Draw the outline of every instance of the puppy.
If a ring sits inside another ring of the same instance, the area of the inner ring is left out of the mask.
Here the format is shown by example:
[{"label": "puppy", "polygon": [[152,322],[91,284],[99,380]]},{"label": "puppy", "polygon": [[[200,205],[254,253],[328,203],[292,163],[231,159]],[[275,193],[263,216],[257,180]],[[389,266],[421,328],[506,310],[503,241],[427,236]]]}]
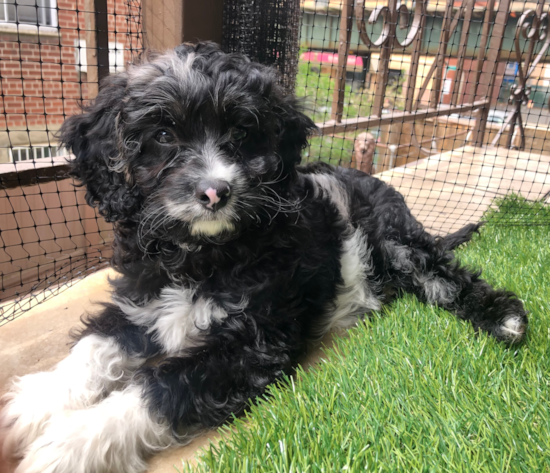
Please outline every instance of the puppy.
[{"label": "puppy", "polygon": [[472,225],[445,239],[432,237],[411,215],[402,196],[384,183],[357,170],[337,168],[322,164],[297,166],[315,124],[301,112],[298,101],[279,86],[274,71],[236,54],[224,54],[213,44],[184,45],[107,79],[94,103],[81,114],[67,119],[61,130],[62,143],[73,151],[72,175],[87,187],[87,201],[115,226],[113,266],[121,275],[113,283],[113,299],[101,312],[86,319],[69,356],[51,371],[18,378],[7,396],[2,418],[5,451],[21,459],[18,473],[133,473],[144,471],[149,454],[187,440],[202,429],[220,425],[292,368],[309,343],[335,327],[348,327],[389,301],[390,294],[410,292],[426,303],[439,305],[504,342],[520,342],[527,327],[526,311],[513,293],[494,289],[455,260],[451,248],[466,241],[478,226]]}]

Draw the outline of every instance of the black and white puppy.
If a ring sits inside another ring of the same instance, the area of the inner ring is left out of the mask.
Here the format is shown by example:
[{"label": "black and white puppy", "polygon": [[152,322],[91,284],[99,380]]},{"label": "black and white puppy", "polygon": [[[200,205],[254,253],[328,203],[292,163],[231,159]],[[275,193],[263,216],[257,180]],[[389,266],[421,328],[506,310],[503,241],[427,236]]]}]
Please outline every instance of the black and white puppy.
[{"label": "black and white puppy", "polygon": [[63,143],[74,152],[73,175],[87,187],[87,201],[115,226],[113,266],[121,275],[113,284],[114,298],[100,313],[88,318],[69,356],[52,371],[17,378],[3,410],[4,448],[22,459],[17,473],[134,473],[146,469],[145,457],[156,451],[186,440],[203,428],[217,426],[246,407],[247,401],[263,393],[267,385],[289,373],[309,341],[317,339],[333,327],[347,327],[390,300],[391,295],[409,291],[427,303],[440,305],[500,340],[518,343],[524,336],[528,321],[522,304],[513,293],[495,289],[456,261],[451,249],[468,240],[477,226],[471,225],[447,238],[433,238],[411,215],[401,194],[379,180],[357,171],[320,164],[297,166],[315,124],[299,110],[299,103],[279,86],[274,71],[236,54],[223,54],[214,44],[184,45],[107,79],[94,103],[81,114],[67,119],[60,132]]}]

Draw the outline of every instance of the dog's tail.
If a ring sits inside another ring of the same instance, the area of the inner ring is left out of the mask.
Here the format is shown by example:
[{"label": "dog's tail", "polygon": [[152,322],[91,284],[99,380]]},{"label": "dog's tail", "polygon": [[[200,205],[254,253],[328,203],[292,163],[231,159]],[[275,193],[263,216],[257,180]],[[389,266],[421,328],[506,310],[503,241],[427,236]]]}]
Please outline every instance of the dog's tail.
[{"label": "dog's tail", "polygon": [[475,224],[469,224],[454,233],[453,233],[441,238],[441,243],[446,250],[452,250],[458,247],[462,244],[470,241],[474,233],[479,233],[479,229],[486,223],[484,222],[480,222]]}]

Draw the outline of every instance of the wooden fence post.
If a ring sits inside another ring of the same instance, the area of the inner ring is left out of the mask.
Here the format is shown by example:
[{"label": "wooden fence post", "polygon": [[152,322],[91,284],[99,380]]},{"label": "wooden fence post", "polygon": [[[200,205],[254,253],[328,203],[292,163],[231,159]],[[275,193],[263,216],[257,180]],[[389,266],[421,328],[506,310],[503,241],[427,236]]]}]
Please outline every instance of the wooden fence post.
[{"label": "wooden fence post", "polygon": [[80,49],[80,55],[86,54],[87,86],[87,93],[86,100],[92,100],[97,96],[98,90],[97,50],[96,31],[95,4],[95,0],[86,0],[84,4],[85,12],[85,32],[86,50]]},{"label": "wooden fence post", "polygon": [[[476,100],[487,98],[486,104],[480,108],[472,134],[471,141],[473,146],[483,146],[488,115],[491,105],[491,101],[500,57],[504,34],[511,4],[511,0],[500,0],[491,36],[487,53],[484,48],[480,50],[480,55],[478,61],[478,70],[477,75],[479,79],[476,91]],[[490,19],[486,19],[486,25],[490,24]],[[491,0],[491,4],[495,0]]]},{"label": "wooden fence post", "polygon": [[108,23],[107,0],[94,0],[95,20],[95,37],[97,52],[97,76],[98,84],[100,85],[103,78],[109,75],[110,70],[109,65],[109,36]]},{"label": "wooden fence post", "polygon": [[333,98],[331,114],[331,118],[337,122],[341,122],[342,118],[345,95],[346,76],[347,64],[350,46],[351,35],[353,15],[353,0],[343,0],[339,34],[338,61],[336,82],[333,94]]}]

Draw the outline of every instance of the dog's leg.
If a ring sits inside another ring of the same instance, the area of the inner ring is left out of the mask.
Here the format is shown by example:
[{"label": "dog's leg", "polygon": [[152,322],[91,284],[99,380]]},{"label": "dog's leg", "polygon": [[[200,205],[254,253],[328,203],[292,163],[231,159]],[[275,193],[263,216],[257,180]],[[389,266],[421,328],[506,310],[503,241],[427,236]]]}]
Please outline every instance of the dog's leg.
[{"label": "dog's leg", "polygon": [[114,336],[108,336],[97,332],[83,337],[72,349],[68,357],[59,363],[52,371],[32,374],[15,379],[12,388],[3,398],[5,405],[0,413],[0,435],[3,439],[3,451],[6,456],[22,457],[26,448],[43,432],[44,425],[52,415],[67,409],[79,409],[88,407],[97,402],[111,391],[126,381],[134,370],[144,362],[138,357],[130,356]]},{"label": "dog's leg", "polygon": [[436,304],[454,313],[462,319],[469,320],[476,329],[485,330],[498,339],[506,342],[515,343],[520,341],[524,338],[527,326],[527,314],[521,302],[513,292],[493,288],[476,273],[460,265],[443,240],[436,241],[428,234],[420,244],[401,245],[394,242],[386,242],[385,249],[394,273],[392,278],[395,286],[415,294],[422,300],[431,304]]},{"label": "dog's leg", "polygon": [[442,244],[449,250],[453,250],[461,245],[470,241],[474,233],[479,233],[480,228],[485,224],[482,222],[475,224],[469,224],[465,226],[459,230],[451,234],[441,238]]},{"label": "dog's leg", "polygon": [[89,409],[71,412],[66,417],[54,416],[42,436],[31,446],[17,473],[136,473],[144,470],[147,455],[172,443],[186,441],[202,428],[218,426],[228,419],[232,413],[238,413],[244,409],[248,400],[263,393],[266,386],[282,376],[284,370],[291,366],[288,345],[276,335],[275,327],[267,336],[249,319],[235,317],[216,329],[216,334],[209,334],[203,345],[187,350],[186,356],[170,358],[153,368],[143,368],[136,375],[131,385],[120,392],[114,392],[103,401]]}]

